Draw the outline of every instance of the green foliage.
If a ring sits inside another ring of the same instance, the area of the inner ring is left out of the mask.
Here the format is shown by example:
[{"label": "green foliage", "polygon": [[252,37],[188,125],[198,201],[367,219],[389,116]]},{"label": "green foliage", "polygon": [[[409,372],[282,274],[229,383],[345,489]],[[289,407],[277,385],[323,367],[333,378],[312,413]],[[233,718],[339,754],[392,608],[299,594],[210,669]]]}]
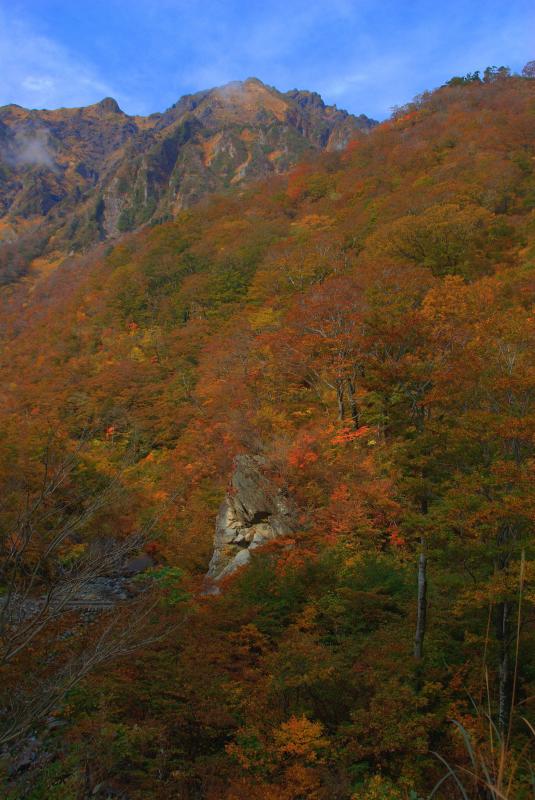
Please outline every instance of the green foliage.
[{"label": "green foliage", "polygon": [[5,784],[5,800],[77,800],[83,781],[76,756],[74,754],[66,759],[56,760],[51,763],[45,764],[32,781],[31,787],[24,786],[24,780],[21,787],[9,787],[9,784]]},{"label": "green foliage", "polygon": [[468,85],[472,83],[481,83],[480,71],[475,71],[471,73],[467,73],[464,77],[459,76],[455,76],[449,80],[446,84],[446,86],[463,86]]},{"label": "green foliage", "polygon": [[150,575],[160,589],[163,590],[165,605],[174,606],[185,603],[191,596],[183,588],[182,584],[184,575],[183,570],[176,567],[160,567],[151,571]]}]

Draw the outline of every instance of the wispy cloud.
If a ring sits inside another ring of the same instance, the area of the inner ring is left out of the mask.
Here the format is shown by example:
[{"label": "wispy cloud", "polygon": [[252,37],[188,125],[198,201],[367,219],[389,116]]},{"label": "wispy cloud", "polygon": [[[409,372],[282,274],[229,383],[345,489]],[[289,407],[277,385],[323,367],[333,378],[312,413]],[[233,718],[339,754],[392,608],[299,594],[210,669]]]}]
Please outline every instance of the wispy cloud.
[{"label": "wispy cloud", "polygon": [[0,10],[0,104],[12,102],[28,107],[51,108],[62,106],[75,106],[93,103],[115,92],[109,81],[100,76],[98,70],[71,49],[35,31],[24,19]]},{"label": "wispy cloud", "polygon": [[146,113],[167,108],[183,94],[254,76],[281,89],[306,88],[320,91],[327,102],[335,102],[341,107],[383,118],[391,106],[409,101],[415,94],[444,82],[453,75],[494,64],[507,64],[517,69],[534,54],[535,8],[532,0],[487,0],[482,6],[457,0],[442,5],[433,0],[415,0],[409,4],[393,0],[271,0],[258,3],[245,0],[124,0],[48,0],[44,5],[35,0],[11,0],[18,5],[15,10],[0,12],[0,102],[12,101],[31,106],[79,105],[94,102],[105,95],[114,96],[128,113]]}]

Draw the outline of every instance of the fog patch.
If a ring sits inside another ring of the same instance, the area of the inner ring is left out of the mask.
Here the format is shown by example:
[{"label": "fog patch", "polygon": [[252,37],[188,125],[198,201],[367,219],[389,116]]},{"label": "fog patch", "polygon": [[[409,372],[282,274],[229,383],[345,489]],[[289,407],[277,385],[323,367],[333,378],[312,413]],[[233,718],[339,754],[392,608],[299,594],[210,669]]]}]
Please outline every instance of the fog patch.
[{"label": "fog patch", "polygon": [[248,78],[244,81],[233,81],[213,89],[212,93],[220,98],[224,102],[226,102],[247,96],[250,91],[252,86],[257,86],[264,87],[263,83],[258,79],[254,78]]},{"label": "fog patch", "polygon": [[57,167],[47,142],[40,138],[36,137],[21,136],[17,140],[17,149],[12,153],[12,157],[17,165],[23,166],[42,167],[56,171]]},{"label": "fog patch", "polygon": [[14,144],[7,157],[7,161],[13,166],[33,166],[42,167],[50,170],[56,172],[58,168],[54,160],[53,153],[47,142],[43,137],[23,135],[19,134],[16,138]]}]

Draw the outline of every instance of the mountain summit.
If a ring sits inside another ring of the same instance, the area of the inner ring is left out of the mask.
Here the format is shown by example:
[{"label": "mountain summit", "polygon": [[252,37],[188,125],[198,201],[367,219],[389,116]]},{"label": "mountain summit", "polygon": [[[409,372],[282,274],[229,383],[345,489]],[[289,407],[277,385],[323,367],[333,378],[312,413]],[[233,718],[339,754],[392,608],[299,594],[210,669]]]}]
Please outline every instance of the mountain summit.
[{"label": "mountain summit", "polygon": [[295,90],[283,93],[253,78],[185,96],[166,111],[145,117],[126,115],[112,97],[83,108],[48,110],[28,110],[15,105],[0,107],[0,237],[12,241],[21,230],[36,230],[62,246],[84,248],[96,240],[101,240],[151,221],[165,219],[198,201],[209,192],[219,191],[271,173],[284,172],[310,151],[341,149],[361,131],[367,131],[376,123],[364,115],[357,117],[324,103],[319,94]]}]

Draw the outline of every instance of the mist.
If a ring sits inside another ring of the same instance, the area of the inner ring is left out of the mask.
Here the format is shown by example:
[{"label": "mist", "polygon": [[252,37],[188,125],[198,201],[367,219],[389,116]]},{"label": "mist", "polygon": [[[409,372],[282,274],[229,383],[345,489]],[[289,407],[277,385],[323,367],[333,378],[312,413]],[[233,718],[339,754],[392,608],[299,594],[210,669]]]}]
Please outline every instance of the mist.
[{"label": "mist", "polygon": [[57,171],[57,166],[55,162],[51,151],[48,145],[42,138],[36,137],[19,136],[16,140],[16,147],[9,155],[8,160],[14,166],[36,166],[48,168],[53,171]]}]

